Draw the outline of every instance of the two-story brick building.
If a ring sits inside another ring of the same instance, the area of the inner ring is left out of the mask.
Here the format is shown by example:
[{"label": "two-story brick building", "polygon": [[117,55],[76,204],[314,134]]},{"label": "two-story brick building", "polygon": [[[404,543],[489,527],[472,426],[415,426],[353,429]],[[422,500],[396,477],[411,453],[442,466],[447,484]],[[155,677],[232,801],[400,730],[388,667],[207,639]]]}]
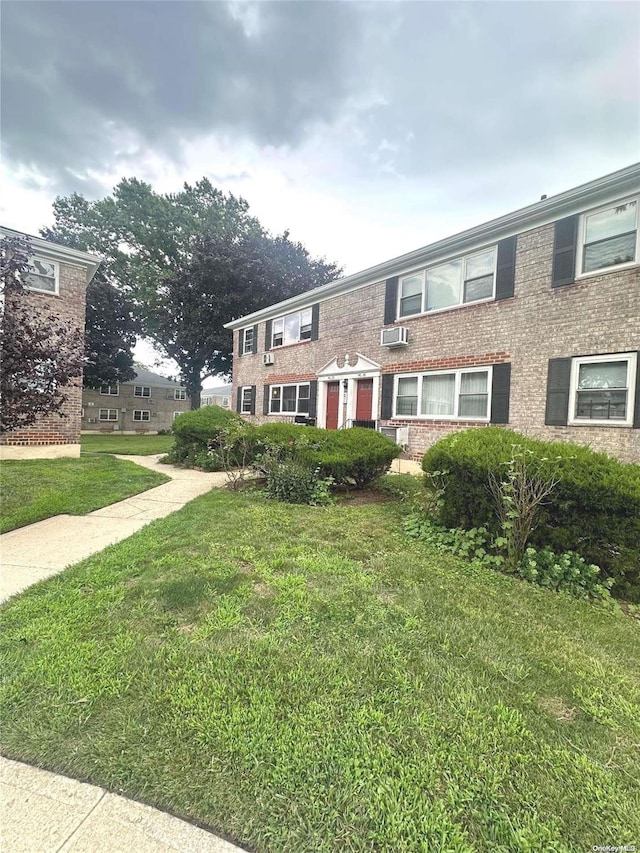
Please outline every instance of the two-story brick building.
[{"label": "two-story brick building", "polygon": [[[95,255],[64,246],[2,226],[0,237],[27,239],[33,251],[30,261],[30,273],[25,282],[27,289],[25,298],[35,318],[54,316],[70,333],[80,331],[84,336],[86,300],[86,289],[102,260]],[[78,375],[64,390],[67,398],[61,410],[62,417],[57,413],[38,417],[34,424],[0,434],[0,457],[7,459],[68,456],[80,456],[82,375]]]},{"label": "two-story brick building", "polygon": [[190,398],[184,385],[136,365],[136,376],[128,382],[104,384],[94,389],[85,389],[82,396],[82,432],[156,433],[170,429],[175,416],[191,409]]},{"label": "two-story brick building", "polygon": [[310,418],[320,427],[341,428],[362,422],[391,432],[415,460],[442,435],[473,426],[501,423],[529,435],[586,444],[628,461],[640,462],[640,400],[638,354],[640,347],[640,258],[638,216],[640,201],[640,163],[629,167],[353,275],[341,279],[227,324],[234,332],[233,386],[235,410],[256,422]]}]

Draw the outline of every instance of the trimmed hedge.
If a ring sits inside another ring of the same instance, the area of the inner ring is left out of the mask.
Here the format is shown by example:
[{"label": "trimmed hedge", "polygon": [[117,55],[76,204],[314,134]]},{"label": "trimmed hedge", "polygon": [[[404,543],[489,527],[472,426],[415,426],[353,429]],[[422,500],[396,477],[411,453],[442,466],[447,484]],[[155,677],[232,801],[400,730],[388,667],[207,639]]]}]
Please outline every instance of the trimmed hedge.
[{"label": "trimmed hedge", "polygon": [[[221,432],[231,424],[234,420],[238,420],[238,416],[226,409],[218,406],[206,406],[199,409],[185,412],[176,417],[173,423],[174,444],[167,456],[167,460],[177,464],[202,466],[207,455],[211,444],[215,444]],[[218,465],[212,470],[220,470]]]},{"label": "trimmed hedge", "polygon": [[605,574],[615,580],[612,591],[614,595],[640,602],[640,466],[622,463],[604,454],[595,452],[586,447],[562,442],[548,442],[532,439],[507,429],[488,427],[453,434],[436,443],[423,455],[422,468],[426,473],[444,472],[445,489],[442,498],[441,522],[446,526],[469,529],[485,526],[494,533],[499,533],[499,524],[488,485],[489,473],[503,474],[514,444],[533,451],[532,462],[543,473],[554,472],[560,481],[540,511],[538,525],[531,535],[531,544],[541,547],[549,546],[556,552],[576,551],[589,563],[599,565]]}]

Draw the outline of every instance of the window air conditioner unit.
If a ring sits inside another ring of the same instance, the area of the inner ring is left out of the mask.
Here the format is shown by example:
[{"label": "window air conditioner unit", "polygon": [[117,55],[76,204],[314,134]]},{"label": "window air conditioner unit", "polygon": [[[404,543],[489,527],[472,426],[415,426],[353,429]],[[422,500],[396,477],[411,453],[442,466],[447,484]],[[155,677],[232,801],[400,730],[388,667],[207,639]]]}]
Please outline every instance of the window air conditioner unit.
[{"label": "window air conditioner unit", "polygon": [[121,408],[121,413],[126,413],[127,411],[127,409],[125,408]]},{"label": "window air conditioner unit", "polygon": [[406,450],[408,443],[408,427],[397,427],[383,426],[378,429],[384,435],[385,435],[397,444],[402,446]]},{"label": "window air conditioner unit", "polygon": [[92,423],[95,424],[96,422],[96,418],[89,418],[88,421],[88,423]]},{"label": "window air conditioner unit", "polygon": [[406,345],[408,342],[408,330],[406,327],[398,326],[393,327],[381,330],[381,345],[388,347],[397,347]]},{"label": "window air conditioner unit", "polygon": [[265,352],[262,356],[262,362],[264,366],[274,365],[274,355],[270,352]]}]

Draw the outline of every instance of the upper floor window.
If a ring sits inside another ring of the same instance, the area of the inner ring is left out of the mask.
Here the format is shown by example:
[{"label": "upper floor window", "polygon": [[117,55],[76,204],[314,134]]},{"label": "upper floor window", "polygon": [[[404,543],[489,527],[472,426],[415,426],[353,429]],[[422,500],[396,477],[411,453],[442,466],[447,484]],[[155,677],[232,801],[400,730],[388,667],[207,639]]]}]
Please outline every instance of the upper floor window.
[{"label": "upper floor window", "polygon": [[396,377],[394,417],[415,417],[478,420],[485,421],[489,420],[490,368],[480,368],[467,370],[443,371]]},{"label": "upper floor window", "polygon": [[497,255],[496,246],[487,250],[453,260],[401,278],[399,290],[399,309],[398,314],[400,318],[428,312],[442,310],[460,305],[494,298],[495,294],[496,261]]},{"label": "upper floor window", "polygon": [[29,271],[26,278],[26,285],[30,290],[56,294],[59,292],[59,268],[56,262],[47,260],[34,256],[29,260]]},{"label": "upper floor window", "polygon": [[638,200],[634,199],[629,201],[582,215],[579,251],[579,274],[592,273],[623,264],[633,263],[638,260]]},{"label": "upper floor window", "polygon": [[272,385],[270,389],[269,410],[270,413],[309,414],[310,398],[310,383],[302,384],[280,385]]},{"label": "upper floor window", "polygon": [[[308,308],[300,312],[293,313],[274,320],[272,327],[272,340],[271,344],[272,348],[296,343],[305,340],[311,340],[312,334],[312,309]],[[246,341],[246,331],[245,333],[245,343]]]},{"label": "upper floor window", "polygon": [[242,354],[250,354],[254,352],[254,327],[252,326],[245,329],[244,332]]},{"label": "upper floor window", "polygon": [[115,384],[104,384],[100,386],[100,395],[119,396],[119,387],[117,383]]},{"label": "upper floor window", "polygon": [[578,424],[598,424],[631,426],[633,421],[633,402],[637,364],[637,357],[635,353],[615,355],[603,355],[573,358],[571,366],[571,375],[569,395],[569,423]]},{"label": "upper floor window", "polygon": [[149,386],[137,385],[134,388],[134,397],[151,397],[151,390]]},{"label": "upper floor window", "polygon": [[181,388],[179,389],[175,389],[174,392],[174,399],[177,400],[186,400],[186,390]]}]

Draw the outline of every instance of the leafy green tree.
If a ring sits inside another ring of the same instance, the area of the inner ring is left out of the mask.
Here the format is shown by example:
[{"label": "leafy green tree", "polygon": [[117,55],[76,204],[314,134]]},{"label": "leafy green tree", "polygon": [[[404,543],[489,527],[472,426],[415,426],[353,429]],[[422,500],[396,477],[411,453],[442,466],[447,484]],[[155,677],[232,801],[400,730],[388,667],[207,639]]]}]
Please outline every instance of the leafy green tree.
[{"label": "leafy green tree", "polygon": [[136,373],[133,364],[133,348],[136,343],[137,325],[132,316],[132,307],[125,295],[104,278],[99,269],[87,288],[85,334],[85,361],[83,375],[83,387],[96,388],[103,384],[112,384],[129,381],[135,377]]}]

